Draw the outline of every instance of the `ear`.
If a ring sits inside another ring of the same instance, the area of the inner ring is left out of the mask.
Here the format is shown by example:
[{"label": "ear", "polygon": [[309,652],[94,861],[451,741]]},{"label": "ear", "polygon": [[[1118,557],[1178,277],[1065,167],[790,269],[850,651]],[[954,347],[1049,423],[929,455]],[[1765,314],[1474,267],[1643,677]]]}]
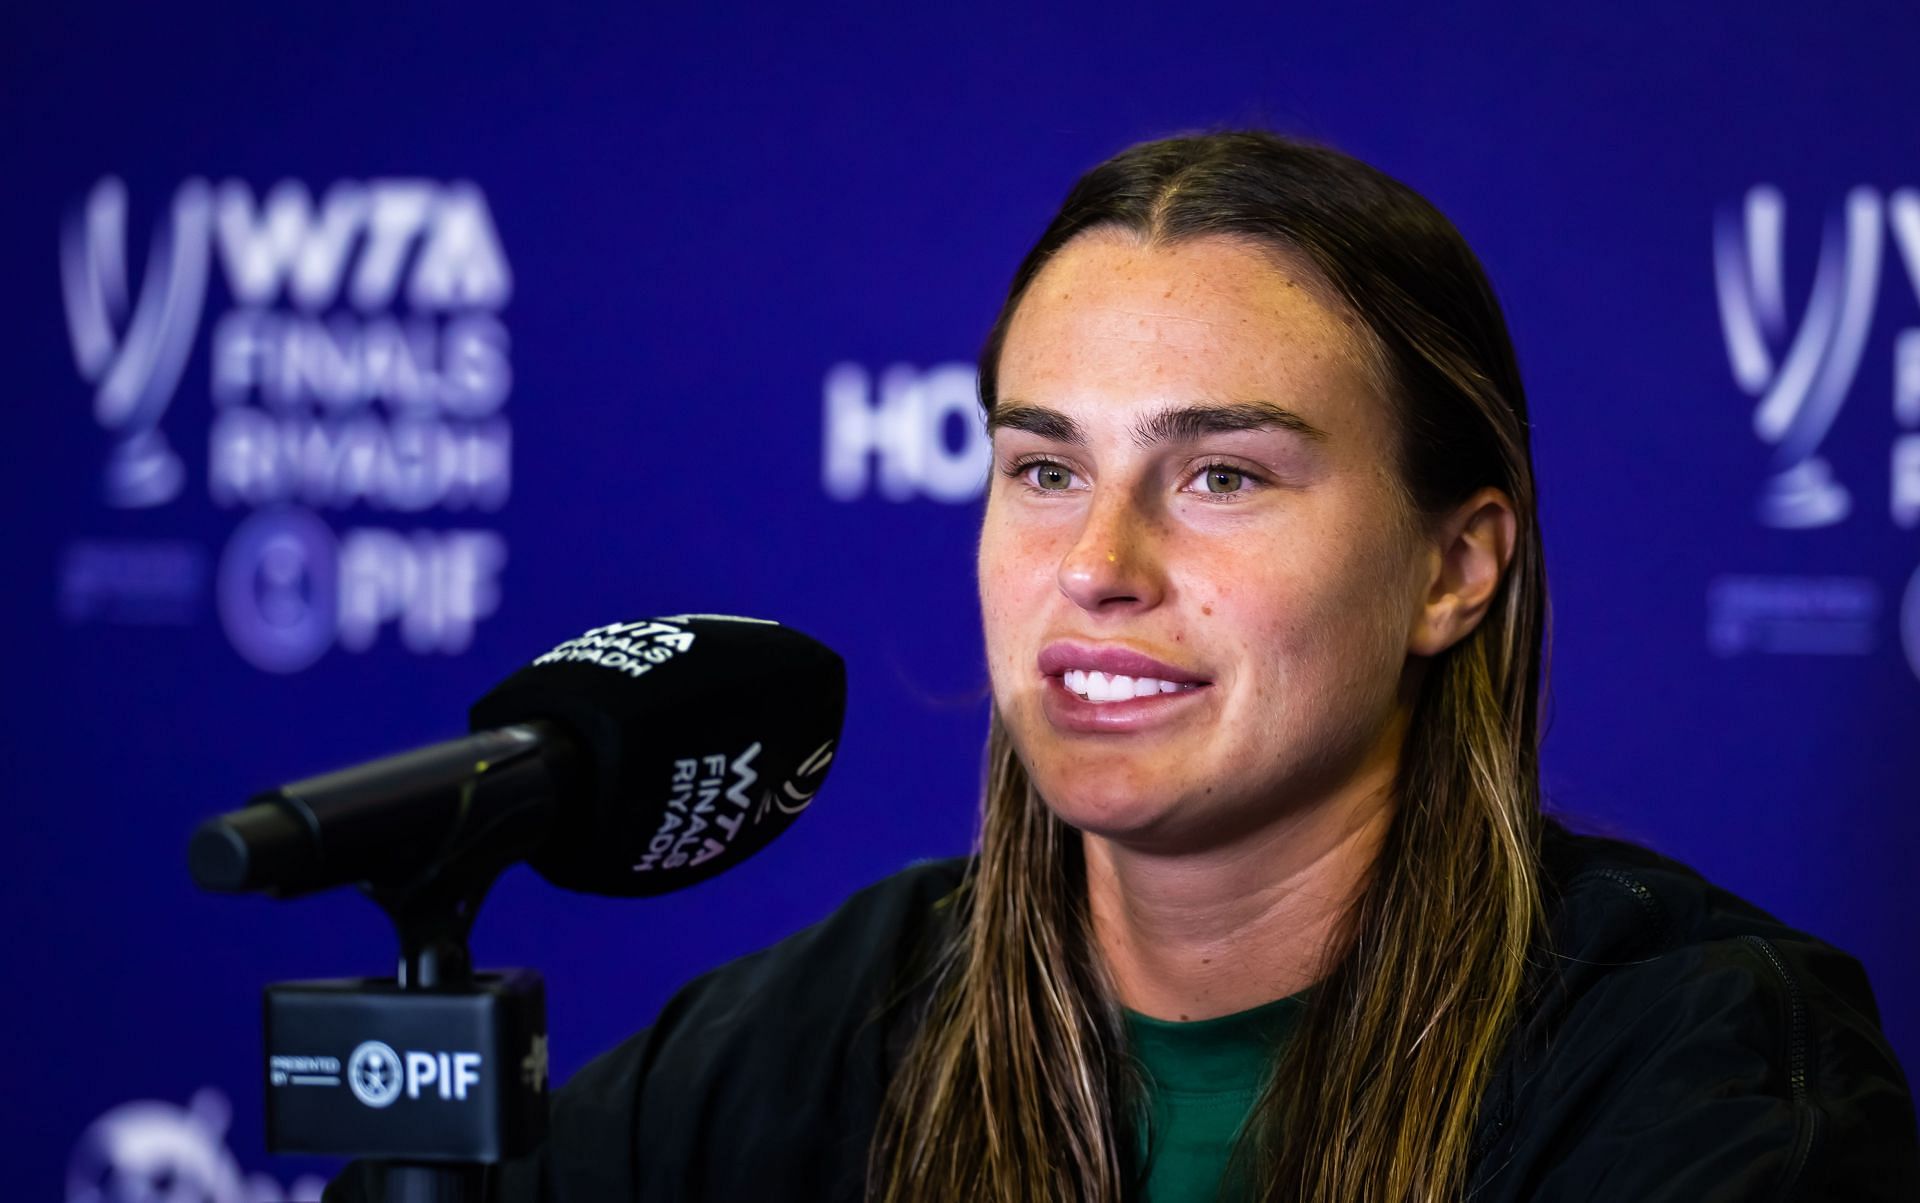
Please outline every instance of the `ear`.
[{"label": "ear", "polygon": [[1488,487],[1476,492],[1433,528],[1425,591],[1409,634],[1408,650],[1415,655],[1435,656],[1471,633],[1485,616],[1513,554],[1518,524],[1512,503],[1502,491]]}]

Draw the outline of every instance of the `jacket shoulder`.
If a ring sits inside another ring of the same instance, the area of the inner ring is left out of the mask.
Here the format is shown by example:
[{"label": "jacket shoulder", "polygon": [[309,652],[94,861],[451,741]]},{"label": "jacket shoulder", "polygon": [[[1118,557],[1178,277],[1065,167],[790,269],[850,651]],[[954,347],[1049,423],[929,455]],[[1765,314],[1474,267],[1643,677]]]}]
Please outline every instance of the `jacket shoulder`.
[{"label": "jacket shoulder", "polygon": [[1483,1170],[1491,1198],[1786,1199],[1906,1199],[1920,1189],[1920,1164],[1909,1088],[1883,1034],[1867,977],[1855,959],[1706,880],[1689,866],[1621,841],[1577,835],[1553,824],[1543,846],[1551,929],[1540,959],[1535,1006],[1509,1051],[1483,1117]]},{"label": "jacket shoulder", "polygon": [[[888,1040],[925,956],[939,940],[947,902],[964,878],[969,861],[963,858],[918,863],[853,894],[827,918],[759,951],[722,966],[690,982],[667,1003],[653,1025],[591,1062],[556,1094],[548,1155],[557,1199],[652,1198],[858,1199],[865,1153],[885,1087]],[[607,1156],[610,1149],[631,1149],[631,1161]]]}]

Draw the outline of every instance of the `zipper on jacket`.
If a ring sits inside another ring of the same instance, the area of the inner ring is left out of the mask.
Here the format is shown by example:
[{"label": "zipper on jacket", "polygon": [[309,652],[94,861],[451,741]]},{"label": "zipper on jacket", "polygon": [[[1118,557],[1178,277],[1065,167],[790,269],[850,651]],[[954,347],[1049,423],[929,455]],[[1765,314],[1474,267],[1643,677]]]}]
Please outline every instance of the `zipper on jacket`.
[{"label": "zipper on jacket", "polygon": [[1608,881],[1622,889],[1637,903],[1649,925],[1652,949],[1657,951],[1665,949],[1666,923],[1664,911],[1659,901],[1648,886],[1636,877],[1615,868],[1593,870],[1593,875]]},{"label": "zipper on jacket", "polygon": [[1811,1107],[1809,1100],[1810,1058],[1805,1003],[1800,986],[1775,947],[1765,937],[1746,933],[1738,938],[1759,952],[1786,989],[1789,1007],[1789,1081],[1791,1097],[1796,1116],[1806,1116],[1805,1139],[1797,1141],[1781,1191],[1781,1198],[1789,1197],[1810,1157],[1818,1126],[1819,1112]]}]

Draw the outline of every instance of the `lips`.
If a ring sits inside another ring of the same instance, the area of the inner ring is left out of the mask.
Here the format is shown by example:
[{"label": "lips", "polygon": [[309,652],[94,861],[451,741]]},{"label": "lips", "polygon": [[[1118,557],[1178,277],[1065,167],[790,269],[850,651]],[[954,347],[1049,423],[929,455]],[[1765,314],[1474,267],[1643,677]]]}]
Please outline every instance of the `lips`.
[{"label": "lips", "polygon": [[1206,685],[1211,681],[1204,676],[1121,646],[1062,641],[1049,644],[1038,655],[1038,669],[1045,676],[1058,677],[1075,670],[1136,678],[1149,678],[1186,686]]},{"label": "lips", "polygon": [[1056,730],[1081,734],[1116,735],[1148,731],[1203,712],[1193,710],[1212,694],[1210,679],[1199,674],[1122,646],[1068,642],[1048,644],[1037,660],[1045,681],[1041,696],[1043,712]]}]

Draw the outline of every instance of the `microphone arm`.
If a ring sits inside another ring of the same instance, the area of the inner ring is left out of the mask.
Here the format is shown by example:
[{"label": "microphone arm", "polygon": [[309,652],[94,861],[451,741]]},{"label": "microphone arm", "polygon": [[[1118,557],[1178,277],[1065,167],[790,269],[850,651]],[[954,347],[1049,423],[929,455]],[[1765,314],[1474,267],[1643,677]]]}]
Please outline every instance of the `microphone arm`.
[{"label": "microphone arm", "polygon": [[352,882],[391,884],[418,877],[428,866],[445,866],[510,832],[519,851],[540,840],[551,823],[563,769],[575,761],[573,742],[555,724],[535,721],[476,733],[298,781],[259,795],[244,808],[204,821],[189,843],[189,868],[200,887],[220,892],[259,891],[286,898]]}]

